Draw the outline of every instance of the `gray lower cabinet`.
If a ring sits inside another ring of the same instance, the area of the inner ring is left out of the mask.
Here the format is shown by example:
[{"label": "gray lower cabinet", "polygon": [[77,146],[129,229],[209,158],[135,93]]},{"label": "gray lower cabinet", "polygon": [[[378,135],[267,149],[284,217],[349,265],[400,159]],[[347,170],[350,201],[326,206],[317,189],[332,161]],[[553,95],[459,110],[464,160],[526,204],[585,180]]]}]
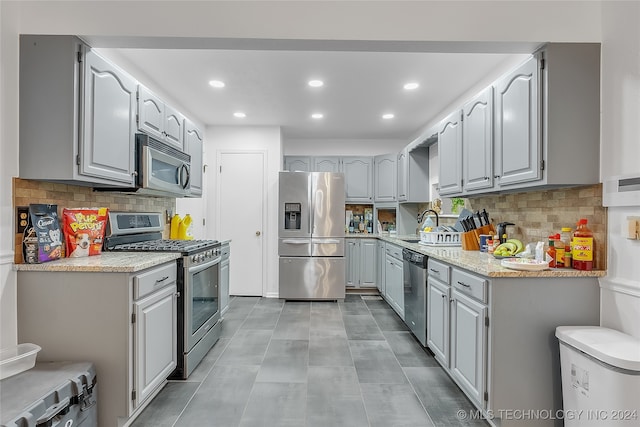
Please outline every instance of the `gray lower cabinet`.
[{"label": "gray lower cabinet", "polygon": [[202,195],[203,187],[203,175],[204,171],[203,164],[203,132],[194,124],[189,120],[185,118],[184,133],[184,151],[191,156],[190,181],[190,192],[189,197],[199,197]]},{"label": "gray lower cabinet", "polygon": [[402,257],[402,248],[396,245],[386,243],[385,248],[386,257],[385,258],[385,291],[384,296],[387,301],[400,317],[404,320],[404,271]]},{"label": "gray lower cabinet", "polygon": [[18,271],[18,341],[38,343],[42,348],[37,358],[42,361],[85,360],[95,363],[100,392],[100,403],[98,407],[98,422],[100,426],[115,427],[135,418],[159,390],[176,365],[177,357],[177,264],[173,261],[135,273],[106,272]]},{"label": "gray lower cabinet", "polygon": [[377,260],[376,269],[377,273],[376,280],[377,287],[380,293],[380,295],[384,296],[386,288],[385,283],[385,265],[386,257],[385,246],[385,242],[381,240],[377,240]]},{"label": "gray lower cabinet", "polygon": [[121,70],[95,53],[78,38],[70,36],[21,35],[20,40],[20,138],[19,169],[21,178],[69,182],[84,185],[130,187],[134,185],[135,153],[136,81]]},{"label": "gray lower cabinet", "polygon": [[[434,352],[436,359],[475,406],[486,414],[491,414],[490,425],[505,427],[518,427],[523,421],[512,417],[500,418],[516,408],[554,413],[562,409],[558,342],[554,335],[557,325],[599,325],[599,287],[597,277],[565,277],[559,278],[541,277],[487,278],[430,258],[428,268],[427,346]],[[554,427],[554,418],[538,419],[535,425]]]},{"label": "gray lower cabinet", "polygon": [[377,270],[376,266],[377,258],[377,240],[364,238],[347,238],[345,242],[346,244],[346,286],[355,288],[366,287],[376,287],[376,274]]},{"label": "gray lower cabinet", "polygon": [[221,313],[225,313],[228,308],[230,298],[229,294],[230,276],[230,243],[226,243],[221,246],[220,279],[220,307]]}]

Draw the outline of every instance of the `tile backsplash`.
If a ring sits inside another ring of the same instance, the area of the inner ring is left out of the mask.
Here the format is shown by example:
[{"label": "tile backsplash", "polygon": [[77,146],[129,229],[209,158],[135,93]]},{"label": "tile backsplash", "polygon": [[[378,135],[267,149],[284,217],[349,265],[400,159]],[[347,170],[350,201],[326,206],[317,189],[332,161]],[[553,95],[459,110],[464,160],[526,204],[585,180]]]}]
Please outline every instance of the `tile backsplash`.
[{"label": "tile backsplash", "polygon": [[[62,208],[105,207],[113,211],[164,212],[168,209],[175,213],[176,205],[175,198],[161,197],[151,197],[112,192],[95,192],[89,187],[77,186],[75,185],[13,178],[13,208],[24,206],[34,203],[55,204],[58,208],[59,218],[62,218]],[[15,263],[22,263],[21,235],[16,233],[15,244]],[[164,237],[169,237],[169,225],[165,225]]]},{"label": "tile backsplash", "polygon": [[581,218],[587,218],[588,226],[594,233],[595,247],[595,269],[606,269],[607,239],[606,233],[607,227],[607,209],[602,206],[602,184],[597,185],[528,192],[522,193],[487,195],[469,198],[465,207],[473,211],[486,209],[489,213],[493,223],[511,222],[516,225],[508,227],[509,236],[519,239],[526,243],[540,241],[548,242],[548,236],[560,232],[561,227],[570,227],[575,230],[576,222]]}]

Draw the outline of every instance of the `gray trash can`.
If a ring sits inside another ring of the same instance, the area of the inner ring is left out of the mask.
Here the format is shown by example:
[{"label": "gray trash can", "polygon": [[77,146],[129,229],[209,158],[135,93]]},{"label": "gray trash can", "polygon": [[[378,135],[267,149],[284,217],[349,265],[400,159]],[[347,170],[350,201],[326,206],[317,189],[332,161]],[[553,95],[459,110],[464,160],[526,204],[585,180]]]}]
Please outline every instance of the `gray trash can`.
[{"label": "gray trash can", "polygon": [[0,416],[0,427],[37,427],[66,426],[97,427],[97,393],[95,368],[92,363],[62,362],[37,362],[34,368],[0,381],[0,405],[2,409]]}]

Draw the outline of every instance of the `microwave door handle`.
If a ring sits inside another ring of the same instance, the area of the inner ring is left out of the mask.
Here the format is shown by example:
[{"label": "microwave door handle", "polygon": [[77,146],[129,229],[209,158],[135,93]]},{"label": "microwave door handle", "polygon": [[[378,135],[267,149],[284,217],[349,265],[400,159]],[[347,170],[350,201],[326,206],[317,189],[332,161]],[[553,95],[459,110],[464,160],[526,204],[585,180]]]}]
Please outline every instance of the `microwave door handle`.
[{"label": "microwave door handle", "polygon": [[[189,186],[190,180],[190,174],[189,167],[185,164],[183,164],[180,169],[181,171],[181,184],[183,189],[185,189]],[[186,179],[183,180],[184,174],[186,171]]]}]

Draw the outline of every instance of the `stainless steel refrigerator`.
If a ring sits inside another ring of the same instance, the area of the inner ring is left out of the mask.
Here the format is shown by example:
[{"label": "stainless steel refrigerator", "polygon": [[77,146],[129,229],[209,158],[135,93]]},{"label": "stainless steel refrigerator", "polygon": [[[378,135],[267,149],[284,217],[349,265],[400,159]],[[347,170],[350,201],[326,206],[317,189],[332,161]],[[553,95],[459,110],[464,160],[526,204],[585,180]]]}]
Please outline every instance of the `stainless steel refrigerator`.
[{"label": "stainless steel refrigerator", "polygon": [[344,240],[345,190],[344,175],[340,173],[314,172],[279,172],[279,298],[301,300],[338,300],[345,298],[345,244]]}]

